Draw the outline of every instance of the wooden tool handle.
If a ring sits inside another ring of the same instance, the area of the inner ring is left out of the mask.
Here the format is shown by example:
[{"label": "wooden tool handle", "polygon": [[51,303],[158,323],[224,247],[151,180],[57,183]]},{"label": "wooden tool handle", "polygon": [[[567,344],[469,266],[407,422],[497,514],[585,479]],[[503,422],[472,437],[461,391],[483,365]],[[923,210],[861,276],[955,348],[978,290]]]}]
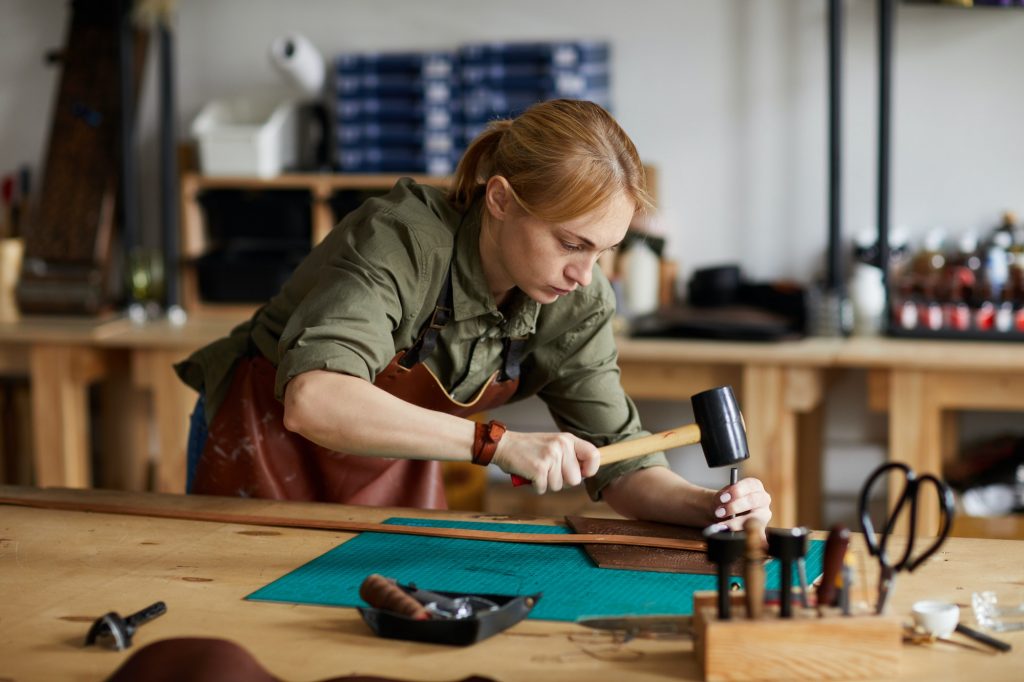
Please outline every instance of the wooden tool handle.
[{"label": "wooden tool handle", "polygon": [[743,567],[747,616],[751,619],[760,619],[763,609],[765,590],[765,573],[764,562],[766,558],[763,543],[764,524],[758,519],[748,519],[744,525],[744,529],[746,536],[746,543]]},{"label": "wooden tool handle", "polygon": [[834,606],[838,598],[837,585],[849,543],[850,537],[850,532],[843,524],[836,524],[831,529],[826,542],[823,563],[823,571],[817,591],[817,605],[822,606]]},{"label": "wooden tool handle", "polygon": [[395,580],[376,574],[371,574],[362,583],[359,590],[359,596],[371,606],[378,609],[390,611],[406,616],[415,620],[425,620],[429,619],[429,614],[422,604],[398,587]]},{"label": "wooden tool handle", "polygon": [[672,448],[699,443],[701,439],[700,428],[695,424],[691,424],[637,439],[619,442],[599,448],[601,455],[601,464],[604,465],[637,457]]},{"label": "wooden tool handle", "polygon": [[[696,424],[691,424],[640,438],[616,443],[598,448],[601,458],[600,465],[604,465],[638,457],[664,450],[699,443],[701,438],[700,429]],[[530,481],[517,475],[511,474],[512,482],[515,487],[531,483]]]}]

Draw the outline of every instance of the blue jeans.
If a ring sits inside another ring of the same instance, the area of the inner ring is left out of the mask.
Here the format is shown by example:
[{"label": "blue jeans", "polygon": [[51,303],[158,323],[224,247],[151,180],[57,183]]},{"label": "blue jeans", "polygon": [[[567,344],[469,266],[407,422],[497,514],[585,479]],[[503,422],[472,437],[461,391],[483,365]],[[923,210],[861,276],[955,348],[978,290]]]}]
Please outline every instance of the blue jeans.
[{"label": "blue jeans", "polygon": [[208,437],[205,410],[205,394],[200,393],[193,412],[190,418],[190,428],[187,447],[187,469],[186,492],[191,493],[195,473]]}]

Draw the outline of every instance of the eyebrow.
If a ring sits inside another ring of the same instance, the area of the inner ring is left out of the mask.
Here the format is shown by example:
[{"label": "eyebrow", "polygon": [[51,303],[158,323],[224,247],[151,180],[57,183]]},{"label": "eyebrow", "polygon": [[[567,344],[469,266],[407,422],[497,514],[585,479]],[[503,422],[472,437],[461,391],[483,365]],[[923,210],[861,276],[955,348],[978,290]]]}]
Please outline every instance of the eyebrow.
[{"label": "eyebrow", "polygon": [[[596,245],[590,240],[582,236],[569,231],[565,231],[565,235],[591,249],[595,249]],[[609,247],[609,249],[614,248],[622,244],[626,240],[624,239]]]}]

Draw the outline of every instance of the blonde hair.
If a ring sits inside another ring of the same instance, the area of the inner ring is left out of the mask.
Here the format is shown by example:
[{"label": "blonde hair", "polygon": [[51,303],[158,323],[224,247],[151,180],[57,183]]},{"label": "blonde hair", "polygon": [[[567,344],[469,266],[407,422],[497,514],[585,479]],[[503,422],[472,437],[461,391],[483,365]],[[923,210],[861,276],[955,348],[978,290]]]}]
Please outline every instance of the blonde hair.
[{"label": "blonde hair", "polygon": [[610,114],[593,102],[559,99],[536,104],[516,118],[494,121],[470,144],[459,163],[448,198],[458,210],[463,211],[479,196],[490,177],[500,175],[507,180],[518,203],[530,214],[550,222],[560,222],[584,215],[607,203],[618,192],[623,192],[635,202],[637,211],[643,213],[653,207],[645,172],[634,144]]}]

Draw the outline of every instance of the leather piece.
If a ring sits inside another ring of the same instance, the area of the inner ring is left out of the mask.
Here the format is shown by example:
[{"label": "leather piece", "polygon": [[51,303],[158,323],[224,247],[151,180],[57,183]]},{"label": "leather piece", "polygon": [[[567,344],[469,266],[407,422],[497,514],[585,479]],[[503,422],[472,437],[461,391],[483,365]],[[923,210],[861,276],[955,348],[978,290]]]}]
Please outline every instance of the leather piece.
[{"label": "leather piece", "polygon": [[[607,545],[583,544],[584,548],[594,563],[601,568],[609,568],[695,574],[717,574],[717,568],[715,564],[707,560],[705,551],[667,549],[611,544]],[[704,541],[701,529],[653,522],[619,519],[595,518],[571,515],[564,518],[575,532],[583,534],[622,535]],[[743,562],[736,562],[731,568],[730,575],[741,575]]]},{"label": "leather piece", "polygon": [[[108,678],[106,682],[133,682],[139,680],[150,682],[178,682],[184,680],[191,682],[282,682],[261,665],[253,655],[238,644],[227,640],[211,638],[173,638],[152,643],[136,651]],[[348,675],[326,679],[321,682],[402,682],[394,678],[366,675]],[[473,676],[464,679],[459,682],[492,682],[492,678]]]},{"label": "leather piece", "polygon": [[704,543],[688,540],[630,535],[585,535],[565,533],[528,533],[428,526],[412,526],[341,519],[298,518],[285,516],[257,515],[194,509],[182,510],[173,507],[162,508],[145,505],[48,500],[36,500],[25,498],[0,497],[0,504],[34,508],[176,519],[245,525],[341,531],[354,533],[371,532],[529,544],[583,544],[582,538],[593,539],[589,544],[603,544],[634,545],[674,549],[692,549],[703,553]]},{"label": "leather piece", "polygon": [[[274,397],[275,366],[261,355],[241,359],[235,369],[228,395],[210,425],[209,434],[194,480],[193,493],[284,500],[318,501],[374,506],[398,506],[445,510],[446,506],[440,462],[355,456],[324,448],[283,427],[284,404]],[[409,369],[399,366],[400,352],[377,378],[374,385],[406,401],[436,411],[463,416],[501,406],[512,396],[519,382],[515,381],[498,382],[493,379],[470,404],[453,401],[423,362]]]}]

